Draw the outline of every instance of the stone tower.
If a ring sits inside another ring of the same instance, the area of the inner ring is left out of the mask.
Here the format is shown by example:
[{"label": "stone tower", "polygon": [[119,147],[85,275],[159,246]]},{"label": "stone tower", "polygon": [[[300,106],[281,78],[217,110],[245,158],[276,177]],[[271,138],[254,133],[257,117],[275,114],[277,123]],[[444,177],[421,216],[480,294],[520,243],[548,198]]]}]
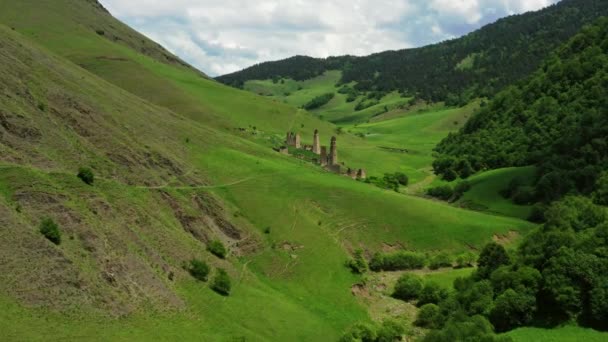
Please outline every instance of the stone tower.
[{"label": "stone tower", "polygon": [[287,132],[286,139],[286,144],[287,146],[291,146],[292,144],[292,134],[291,132]]},{"label": "stone tower", "polygon": [[338,165],[337,146],[336,144],[337,140],[335,136],[331,138],[331,142],[329,158],[329,165],[333,166],[334,165]]},{"label": "stone tower", "polygon": [[320,142],[319,133],[317,129],[315,129],[314,133],[313,144],[313,148],[312,152],[318,155],[320,155],[321,151],[320,150]]},{"label": "stone tower", "polygon": [[360,179],[366,179],[366,171],[363,169],[359,169],[357,173],[357,178]]},{"label": "stone tower", "polygon": [[320,162],[321,166],[326,166],[328,162],[327,149],[327,147],[326,146],[322,146],[320,150]]},{"label": "stone tower", "polygon": [[301,147],[301,138],[299,133],[295,134],[294,140],[294,144],[295,148],[296,148],[300,149]]}]

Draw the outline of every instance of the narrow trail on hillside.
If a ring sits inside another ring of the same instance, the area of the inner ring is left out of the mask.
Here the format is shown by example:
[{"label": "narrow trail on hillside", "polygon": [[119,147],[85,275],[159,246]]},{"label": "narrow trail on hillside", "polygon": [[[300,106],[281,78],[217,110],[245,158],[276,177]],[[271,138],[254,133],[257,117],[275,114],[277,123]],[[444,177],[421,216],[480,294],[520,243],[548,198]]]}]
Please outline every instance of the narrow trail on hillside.
[{"label": "narrow trail on hillside", "polygon": [[167,184],[158,186],[138,186],[135,188],[144,189],[158,190],[161,189],[170,189],[183,190],[194,189],[210,189],[227,187],[236,185],[265,177],[273,176],[279,173],[270,173],[266,174],[257,176],[253,176],[245,178],[228,183],[212,185],[187,186],[172,186]]},{"label": "narrow trail on hillside", "polygon": [[424,188],[429,185],[435,180],[436,176],[436,175],[431,172],[431,174],[430,174],[421,181],[409,187],[408,187],[406,192],[408,195],[412,195],[416,194],[422,190]]}]

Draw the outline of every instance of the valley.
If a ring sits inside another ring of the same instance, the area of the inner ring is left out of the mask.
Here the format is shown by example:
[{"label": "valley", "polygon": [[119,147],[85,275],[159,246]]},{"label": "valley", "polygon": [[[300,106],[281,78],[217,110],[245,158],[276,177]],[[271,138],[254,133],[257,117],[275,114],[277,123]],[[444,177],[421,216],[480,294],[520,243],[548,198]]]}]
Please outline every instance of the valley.
[{"label": "valley", "polygon": [[[439,145],[465,131],[473,118],[494,105],[491,91],[462,102],[426,98],[398,90],[358,89],[356,80],[345,83],[343,70],[329,69],[302,81],[281,75],[244,81],[240,90],[216,81],[121,22],[95,0],[0,0],[0,308],[0,330],[8,341],[90,340],[321,341],[360,341],[370,331],[389,340],[446,340],[454,323],[478,327],[488,340],[543,341],[605,340],[608,336],[601,323],[564,320],[553,326],[518,323],[495,331],[489,321],[504,284],[488,275],[503,271],[509,276],[537,265],[540,253],[552,248],[532,244],[561,239],[594,256],[589,267],[595,280],[604,258],[605,204],[592,204],[600,185],[565,204],[516,199],[518,191],[536,186],[544,165],[526,163],[479,167],[465,176],[459,163],[457,180],[448,180],[445,172],[438,172]],[[316,129],[324,146],[335,136],[340,163],[365,170],[366,176],[356,180],[294,156],[275,151],[286,144],[285,132],[300,133],[302,144],[312,145]],[[420,324],[421,300],[398,295],[399,284],[409,277],[436,296],[428,304],[449,312],[448,303],[462,302],[466,315],[438,326]],[[540,206],[547,212],[545,221],[576,226],[571,233],[544,238],[545,223],[530,219]],[[601,285],[597,289],[593,320],[606,313]],[[601,22],[594,37],[606,57],[605,22]],[[537,286],[541,272],[537,276],[520,275],[525,286]],[[471,305],[476,293],[484,296],[495,287],[486,304]],[[448,197],[433,196],[433,188],[449,189]],[[598,152],[595,165],[602,169],[603,157]],[[484,260],[489,245],[493,249],[490,262]],[[606,90],[604,77],[597,94]],[[228,285],[217,280],[225,273]],[[552,276],[549,266],[541,273]]]}]

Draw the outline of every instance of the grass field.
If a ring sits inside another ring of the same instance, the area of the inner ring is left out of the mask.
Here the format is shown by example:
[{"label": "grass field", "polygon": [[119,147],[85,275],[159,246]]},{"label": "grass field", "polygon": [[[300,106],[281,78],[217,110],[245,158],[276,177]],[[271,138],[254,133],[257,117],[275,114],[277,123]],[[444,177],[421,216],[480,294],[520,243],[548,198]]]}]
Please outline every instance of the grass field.
[{"label": "grass field", "polygon": [[457,205],[477,210],[524,219],[528,218],[532,209],[531,206],[521,205],[516,205],[511,199],[506,199],[500,195],[500,191],[505,190],[513,178],[520,178],[526,180],[531,184],[535,176],[536,171],[534,167],[524,167],[522,168],[510,168],[488,171],[472,177],[468,181],[472,187],[456,204]]},{"label": "grass field", "polygon": [[592,342],[602,342],[608,340],[608,333],[574,326],[566,326],[552,329],[532,328],[520,328],[506,334],[504,335],[511,337],[516,342],[534,341],[543,342],[577,342],[581,341]]}]

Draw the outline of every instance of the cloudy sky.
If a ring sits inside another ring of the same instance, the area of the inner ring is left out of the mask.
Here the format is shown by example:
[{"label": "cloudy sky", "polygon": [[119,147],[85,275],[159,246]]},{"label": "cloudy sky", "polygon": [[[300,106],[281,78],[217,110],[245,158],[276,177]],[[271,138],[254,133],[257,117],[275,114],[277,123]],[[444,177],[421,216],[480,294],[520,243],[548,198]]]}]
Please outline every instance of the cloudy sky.
[{"label": "cloudy sky", "polygon": [[543,8],[559,0],[312,0],[99,0],[103,5],[121,20],[145,34],[185,60],[212,76],[216,76],[239,70],[260,62],[285,58],[295,55],[305,55],[319,57],[348,54],[355,55],[365,55],[386,50],[416,47],[460,36],[505,16]]}]

